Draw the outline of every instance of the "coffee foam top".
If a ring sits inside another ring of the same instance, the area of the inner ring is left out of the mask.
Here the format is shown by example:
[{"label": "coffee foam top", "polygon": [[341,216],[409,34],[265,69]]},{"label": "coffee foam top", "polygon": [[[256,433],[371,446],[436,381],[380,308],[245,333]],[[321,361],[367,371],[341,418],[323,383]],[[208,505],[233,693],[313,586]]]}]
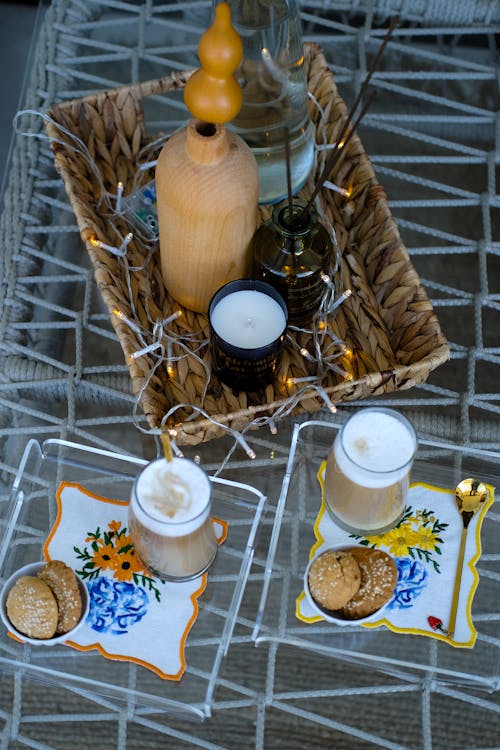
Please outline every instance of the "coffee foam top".
[{"label": "coffee foam top", "polygon": [[351,481],[369,487],[382,487],[399,480],[407,474],[410,462],[416,450],[416,435],[408,424],[387,412],[375,410],[362,410],[351,417],[344,426],[342,438],[335,441],[335,456],[338,466]]},{"label": "coffee foam top", "polygon": [[138,519],[142,524],[156,533],[168,536],[179,536],[191,533],[203,524],[210,512],[210,503],[211,485],[208,476],[198,465],[187,459],[174,457],[171,461],[160,459],[148,464],[137,478],[134,490],[138,502],[134,502],[134,511]]}]

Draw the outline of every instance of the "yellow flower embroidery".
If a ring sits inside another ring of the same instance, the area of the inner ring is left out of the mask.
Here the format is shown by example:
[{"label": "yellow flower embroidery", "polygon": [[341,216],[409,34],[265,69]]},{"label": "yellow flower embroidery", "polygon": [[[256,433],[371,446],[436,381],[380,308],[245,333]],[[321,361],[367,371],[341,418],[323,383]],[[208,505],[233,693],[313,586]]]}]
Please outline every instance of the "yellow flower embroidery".
[{"label": "yellow flower embroidery", "polygon": [[398,526],[380,535],[362,536],[352,535],[357,539],[362,539],[361,543],[371,547],[384,547],[396,557],[410,557],[415,560],[422,560],[433,566],[436,572],[440,573],[439,558],[434,558],[434,552],[441,556],[441,547],[443,543],[443,534],[449,524],[442,523],[432,510],[422,509],[414,509],[410,506],[406,508],[403,518]]},{"label": "yellow flower embroidery", "polygon": [[385,544],[385,534],[378,534],[380,535],[367,536],[363,537],[367,540],[369,546],[373,547],[377,547],[382,545]]},{"label": "yellow flower embroidery", "polygon": [[426,527],[421,527],[416,531],[414,533],[416,538],[414,544],[421,549],[426,550],[434,550],[437,545],[437,535],[433,533],[432,528]]},{"label": "yellow flower embroidery", "polygon": [[132,539],[130,535],[126,533],[125,529],[124,532],[119,538],[119,545],[116,549],[121,549],[127,546],[131,546],[133,544]]},{"label": "yellow flower embroidery", "polygon": [[417,511],[415,515],[411,516],[409,516],[406,520],[409,524],[413,524],[418,527],[425,519],[423,519],[421,511]]},{"label": "yellow flower embroidery", "polygon": [[99,527],[93,532],[87,532],[86,543],[91,542],[91,546],[81,549],[74,547],[78,559],[82,560],[83,564],[82,569],[76,571],[82,579],[91,581],[102,575],[103,571],[107,571],[113,578],[123,582],[128,582],[145,587],[154,593],[156,600],[160,601],[161,595],[156,580],[140,561],[136,554],[131,536],[127,532],[127,528],[122,526],[121,522],[114,520],[108,523],[108,531],[104,531]]},{"label": "yellow flower embroidery", "polygon": [[415,536],[417,532],[413,530],[410,523],[404,523],[383,535],[384,537],[384,544],[389,547],[391,553],[396,556],[405,556],[409,554],[409,548],[415,546],[416,542]]}]

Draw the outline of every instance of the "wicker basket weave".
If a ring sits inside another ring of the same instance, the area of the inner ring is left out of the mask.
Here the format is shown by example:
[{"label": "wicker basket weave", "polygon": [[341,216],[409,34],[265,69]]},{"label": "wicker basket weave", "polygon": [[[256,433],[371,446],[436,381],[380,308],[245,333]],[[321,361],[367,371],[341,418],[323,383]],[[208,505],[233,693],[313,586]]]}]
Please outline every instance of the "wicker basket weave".
[{"label": "wicker basket weave", "polygon": [[[107,190],[113,195],[120,180],[129,191],[142,161],[153,158],[144,148],[154,140],[146,134],[143,98],[183,87],[190,73],[186,72],[132,86],[124,87],[53,106],[48,114],[52,121],[47,124],[57,168],[60,172],[94,268],[96,282],[106,304],[129,366],[134,393],[140,395],[140,404],[151,428],[158,428],[165,413],[176,404],[197,404],[213,419],[180,410],[175,415],[179,444],[194,444],[221,435],[220,423],[239,430],[258,416],[272,415],[292,394],[287,379],[311,376],[311,366],[298,350],[311,344],[308,334],[295,334],[298,346],[287,346],[278,377],[264,392],[235,394],[212,375],[206,393],[206,370],[194,356],[183,357],[169,375],[166,362],[160,362],[152,374],[154,358],[145,356],[129,362],[129,356],[143,346],[132,328],[112,313],[117,309],[139,323],[144,332],[152,332],[155,320],[168,317],[178,307],[162,284],[158,253],[148,251],[134,238],[127,248],[128,265],[136,270],[128,274],[122,259],[95,245],[95,239],[116,247],[117,237],[111,227],[109,206],[103,198]],[[366,152],[356,134],[349,141],[331,179],[352,188],[350,200],[329,190],[321,191],[319,212],[334,226],[341,255],[341,276],[344,287],[352,289],[352,295],[338,308],[329,325],[350,350],[337,361],[348,377],[332,373],[321,383],[333,401],[354,400],[410,387],[425,380],[429,373],[449,357],[449,349],[430,302],[409,259],[388,206],[384,189],[379,185]],[[311,110],[319,138],[334,142],[346,118],[346,110],[319,46],[305,44],[308,86],[320,106]],[[171,325],[181,334],[206,330],[206,316],[187,311]],[[293,413],[318,411],[326,403],[311,391],[295,407]],[[114,215],[113,223],[123,237],[131,230],[125,221]],[[87,149],[87,159],[71,136],[77,136]],[[314,177],[301,194],[307,198],[314,183]],[[208,347],[203,354],[204,361],[210,365]],[[262,217],[270,215],[267,207],[261,208]],[[323,165],[318,158],[317,175]],[[153,175],[144,172],[144,182]]]}]

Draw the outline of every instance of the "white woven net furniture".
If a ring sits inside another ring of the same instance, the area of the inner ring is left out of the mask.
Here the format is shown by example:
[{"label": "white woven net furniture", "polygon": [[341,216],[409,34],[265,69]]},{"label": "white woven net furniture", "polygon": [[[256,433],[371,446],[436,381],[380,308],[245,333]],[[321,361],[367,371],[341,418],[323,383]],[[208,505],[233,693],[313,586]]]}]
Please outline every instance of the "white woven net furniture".
[{"label": "white woven net furniture", "polygon": [[[304,39],[320,43],[345,101],[352,101],[383,35],[390,16],[397,12],[401,20],[372,83],[379,96],[361,125],[361,137],[387,195],[395,219],[450,344],[452,357],[417,388],[375,400],[404,410],[422,434],[441,441],[500,451],[500,325],[500,198],[497,180],[499,156],[497,42],[500,25],[500,9],[497,1],[398,0],[311,1],[302,3]],[[182,3],[55,0],[47,10],[30,63],[23,114],[19,116],[0,226],[1,255],[0,318],[0,429],[4,502],[25,444],[32,437],[68,439],[114,451],[151,456],[154,442],[137,430],[138,416],[121,350],[100,299],[68,200],[54,167],[41,116],[53,103],[195,66],[198,36],[208,20],[208,1]],[[500,695],[441,684],[431,673],[424,679],[382,675],[351,663],[329,662],[330,682],[314,694],[304,690],[301,675],[324,668],[320,656],[285,649],[270,655],[266,648],[255,649],[250,633],[267,550],[258,549],[244,605],[215,695],[211,718],[199,726],[156,711],[103,699],[97,704],[91,691],[72,690],[71,685],[42,687],[20,671],[1,677],[2,747],[87,748],[93,743],[120,750],[151,747],[250,748],[426,748],[491,748],[499,746]],[[246,455],[236,450],[225,469],[228,475],[254,483],[276,502],[290,442],[291,424],[284,424],[277,435],[256,433],[251,442],[259,456],[250,469]],[[204,446],[198,451],[208,469],[217,469],[232,444],[230,438]],[[338,412],[342,422],[353,403]]]}]

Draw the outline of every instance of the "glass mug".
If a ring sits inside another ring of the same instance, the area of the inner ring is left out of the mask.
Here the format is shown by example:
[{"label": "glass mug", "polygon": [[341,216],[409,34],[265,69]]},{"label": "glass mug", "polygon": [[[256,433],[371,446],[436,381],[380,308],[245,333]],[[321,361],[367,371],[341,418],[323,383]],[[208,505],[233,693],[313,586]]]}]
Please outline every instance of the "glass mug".
[{"label": "glass mug", "polygon": [[138,556],[144,565],[157,576],[165,580],[176,581],[189,580],[203,573],[214,560],[217,549],[217,542],[210,517],[211,503],[211,484],[207,475],[201,467],[189,459],[174,457],[171,462],[162,457],[146,465],[136,478],[133,486],[129,508],[129,531]]},{"label": "glass mug", "polygon": [[338,433],[328,455],[324,487],[326,507],[335,522],[343,529],[358,535],[374,535],[382,533],[396,526],[404,515],[405,502],[409,486],[409,474],[418,446],[416,433],[410,422],[402,415],[391,409],[374,407],[362,409],[351,416]]}]

